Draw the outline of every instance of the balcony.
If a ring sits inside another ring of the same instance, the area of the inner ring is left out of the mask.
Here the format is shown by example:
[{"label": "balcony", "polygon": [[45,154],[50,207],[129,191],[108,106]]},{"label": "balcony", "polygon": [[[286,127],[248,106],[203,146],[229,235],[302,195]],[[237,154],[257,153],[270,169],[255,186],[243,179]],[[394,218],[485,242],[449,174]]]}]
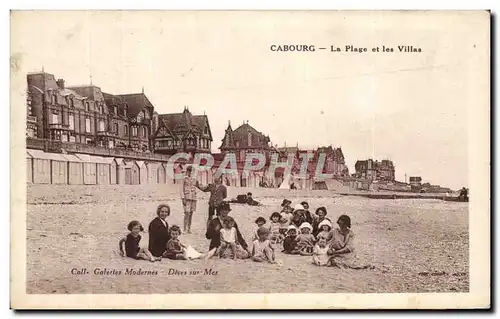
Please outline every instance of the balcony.
[{"label": "balcony", "polygon": [[70,130],[69,125],[64,125],[61,123],[51,123],[53,124],[49,124],[49,129],[52,130]]},{"label": "balcony", "polygon": [[97,136],[102,137],[110,137],[114,136],[114,133],[113,132],[105,131],[98,130],[97,132]]},{"label": "balcony", "polygon": [[37,123],[37,117],[35,116],[27,116],[27,122],[30,123]]}]

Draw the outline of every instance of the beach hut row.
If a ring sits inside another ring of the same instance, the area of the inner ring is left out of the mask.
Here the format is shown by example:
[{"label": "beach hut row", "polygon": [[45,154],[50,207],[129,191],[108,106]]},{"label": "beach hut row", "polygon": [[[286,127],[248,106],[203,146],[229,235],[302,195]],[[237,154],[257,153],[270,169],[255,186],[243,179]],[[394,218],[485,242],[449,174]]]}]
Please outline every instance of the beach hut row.
[{"label": "beach hut row", "polygon": [[[58,184],[81,185],[108,185],[119,184],[128,185],[151,184],[175,184],[176,182],[171,175],[181,173],[182,169],[178,166],[174,166],[174,170],[173,174],[167,174],[167,167],[166,163],[154,162],[147,162],[139,160],[132,160],[120,158],[95,156],[86,154],[70,154],[50,153],[34,149],[28,149],[26,152],[27,168],[27,182],[35,184]],[[213,174],[209,171],[199,171],[197,179],[204,185],[213,182]]]},{"label": "beach hut row", "polygon": [[49,153],[39,150],[28,149],[26,153],[27,167],[27,182],[35,184],[59,184],[82,185],[94,185],[99,184],[103,185],[118,184],[163,184],[167,183],[166,168],[164,164],[155,162],[147,163],[143,161],[127,160],[120,158],[94,156],[86,154],[69,154]]}]

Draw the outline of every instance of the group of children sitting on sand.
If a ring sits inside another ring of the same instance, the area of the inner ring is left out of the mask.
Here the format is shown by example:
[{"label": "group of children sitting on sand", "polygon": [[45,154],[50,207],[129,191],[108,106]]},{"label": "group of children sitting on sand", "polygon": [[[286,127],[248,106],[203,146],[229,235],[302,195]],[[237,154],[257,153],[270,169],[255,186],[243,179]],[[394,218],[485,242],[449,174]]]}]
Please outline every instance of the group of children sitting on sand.
[{"label": "group of children sitting on sand", "polygon": [[[290,200],[284,200],[282,204],[282,212],[272,212],[268,222],[264,217],[258,217],[255,221],[257,227],[255,231],[251,250],[247,250],[249,254],[243,257],[237,251],[237,231],[233,217],[226,216],[223,220],[220,232],[220,244],[219,248],[204,254],[199,253],[191,247],[182,244],[179,239],[182,230],[175,224],[169,228],[170,238],[167,243],[165,253],[160,257],[155,257],[146,249],[138,247],[141,239],[140,233],[144,229],[138,221],[131,221],[128,226],[129,234],[119,242],[120,254],[132,258],[149,260],[153,262],[161,259],[161,257],[176,260],[207,258],[214,256],[222,257],[226,250],[230,249],[234,259],[238,258],[242,259],[249,258],[256,262],[263,262],[276,263],[274,250],[282,244],[282,252],[286,254],[308,256],[313,256],[312,260],[315,265],[322,266],[328,265],[330,257],[328,254],[329,246],[334,234],[331,221],[326,217],[327,211],[325,207],[318,207],[313,218],[308,210],[309,206],[306,201],[296,205],[292,210]],[[347,215],[342,216],[349,219]]]},{"label": "group of children sitting on sand", "polygon": [[[261,234],[266,230],[269,234],[269,246],[272,247],[282,244],[283,246],[282,252],[286,254],[309,256],[313,256],[313,263],[319,266],[326,265],[329,259],[328,253],[329,243],[333,236],[333,229],[331,221],[326,217],[327,211],[325,207],[319,207],[315,213],[316,216],[312,217],[307,209],[309,205],[305,202],[295,205],[294,209],[290,209],[290,201],[284,200],[282,204],[283,209],[281,213],[275,212],[271,214],[268,226],[265,217],[258,217],[255,221],[257,227],[254,240],[262,240]],[[284,217],[288,214],[289,218]]]}]

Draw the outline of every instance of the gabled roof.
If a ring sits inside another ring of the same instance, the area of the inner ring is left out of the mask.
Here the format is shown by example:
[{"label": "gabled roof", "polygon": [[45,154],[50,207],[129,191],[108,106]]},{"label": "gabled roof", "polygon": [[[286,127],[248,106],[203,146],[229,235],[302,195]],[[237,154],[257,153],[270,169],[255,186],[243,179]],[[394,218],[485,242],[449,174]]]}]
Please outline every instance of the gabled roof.
[{"label": "gabled roof", "polygon": [[74,155],[70,154],[62,154],[63,157],[69,162],[76,162],[78,163],[83,162],[81,159]]},{"label": "gabled roof", "polygon": [[144,93],[136,93],[134,94],[123,94],[115,95],[120,98],[128,105],[128,109],[127,116],[130,117],[134,117],[138,115],[145,107],[150,108],[155,108]]},{"label": "gabled roof", "polygon": [[[270,140],[269,137],[258,131],[247,123],[243,124],[236,129],[232,130],[230,123],[229,124],[222,142],[220,149],[236,148],[241,149],[250,148],[270,148],[269,144],[268,144]],[[249,146],[248,140],[249,132],[251,137],[251,143]],[[229,140],[227,144],[226,146],[226,140]]]},{"label": "gabled roof", "polygon": [[186,107],[183,112],[179,113],[159,114],[159,126],[158,130],[162,127],[166,127],[169,133],[175,137],[178,137],[182,138],[186,136],[190,133],[197,135],[203,133],[206,126],[209,128],[208,133],[211,141],[212,139],[211,131],[208,122],[208,117],[205,115],[192,115],[190,111]]}]

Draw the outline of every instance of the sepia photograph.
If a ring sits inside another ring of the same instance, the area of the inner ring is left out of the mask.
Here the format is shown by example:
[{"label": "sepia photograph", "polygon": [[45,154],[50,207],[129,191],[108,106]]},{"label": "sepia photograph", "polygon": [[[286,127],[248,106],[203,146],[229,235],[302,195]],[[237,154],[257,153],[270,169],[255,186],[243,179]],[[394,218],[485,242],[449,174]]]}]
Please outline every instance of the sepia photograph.
[{"label": "sepia photograph", "polygon": [[11,301],[12,308],[98,308],[236,309],[487,308],[490,303],[490,12],[479,11],[11,11],[11,146],[12,184]]}]

